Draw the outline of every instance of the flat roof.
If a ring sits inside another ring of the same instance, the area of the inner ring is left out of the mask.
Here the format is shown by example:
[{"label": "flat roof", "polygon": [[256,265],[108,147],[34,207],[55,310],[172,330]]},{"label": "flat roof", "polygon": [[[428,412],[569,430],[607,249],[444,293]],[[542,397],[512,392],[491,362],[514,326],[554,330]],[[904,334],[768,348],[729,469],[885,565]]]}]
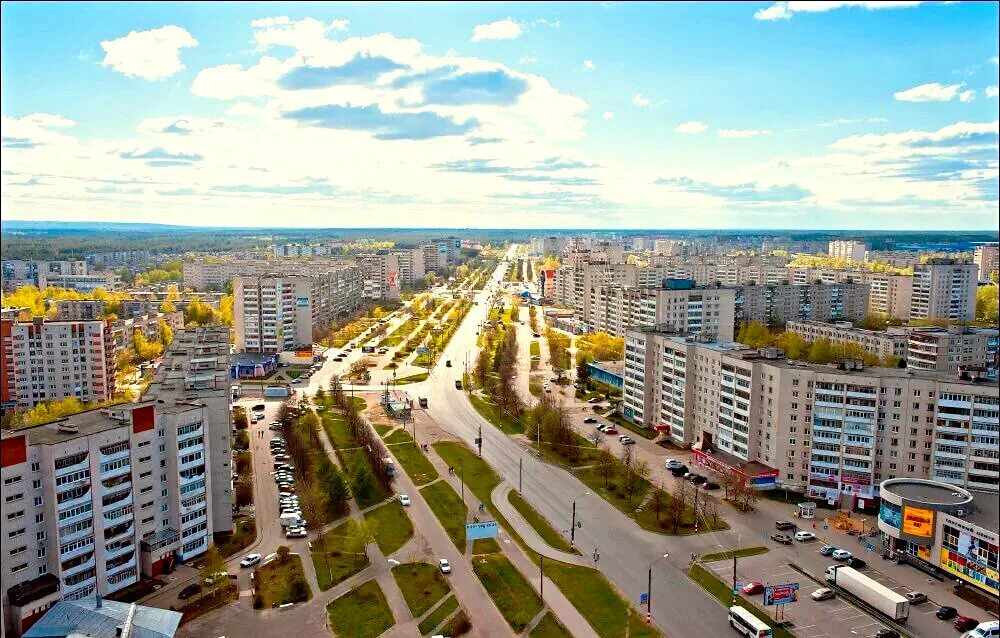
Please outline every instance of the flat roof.
[{"label": "flat roof", "polygon": [[622,376],[624,372],[624,361],[591,361],[589,365],[611,374]]},{"label": "flat roof", "polygon": [[[28,445],[51,445],[61,442],[91,435],[118,428],[127,427],[129,421],[112,418],[111,413],[122,412],[146,405],[152,405],[152,401],[138,402],[90,410],[66,417],[46,424],[3,431],[3,437],[8,438],[12,436],[27,435]],[[75,426],[77,432],[68,432],[60,430],[60,426],[66,425]]]},{"label": "flat roof", "polygon": [[977,526],[996,532],[1000,527],[1000,498],[994,493],[975,491],[969,491],[973,496],[973,512],[964,518]]},{"label": "flat roof", "polygon": [[959,505],[969,502],[970,494],[966,493],[964,489],[942,483],[925,480],[897,479],[890,479],[881,483],[881,490],[890,492],[909,500],[941,505]]}]

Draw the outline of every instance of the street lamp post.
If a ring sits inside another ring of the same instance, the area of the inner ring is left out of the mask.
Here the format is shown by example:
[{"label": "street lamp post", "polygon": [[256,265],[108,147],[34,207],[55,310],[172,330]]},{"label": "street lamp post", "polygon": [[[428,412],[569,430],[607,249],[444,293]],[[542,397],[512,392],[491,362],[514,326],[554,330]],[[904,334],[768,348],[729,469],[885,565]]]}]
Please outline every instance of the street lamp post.
[{"label": "street lamp post", "polygon": [[653,561],[648,568],[647,591],[647,612],[646,619],[647,623],[651,623],[651,609],[652,593],[651,589],[652,575],[652,567],[658,562],[669,557],[669,553],[665,553],[659,558]]},{"label": "street lamp post", "polygon": [[573,546],[575,542],[576,516],[576,500],[591,493],[587,491],[575,497],[572,502],[572,514],[571,521],[570,536],[571,546]]},{"label": "street lamp post", "polygon": [[732,580],[733,602],[734,606],[736,604],[737,590],[737,551],[739,548],[741,543],[739,534],[738,536],[736,548],[731,548],[722,544],[718,544],[718,547],[731,552],[733,556],[733,576]]}]

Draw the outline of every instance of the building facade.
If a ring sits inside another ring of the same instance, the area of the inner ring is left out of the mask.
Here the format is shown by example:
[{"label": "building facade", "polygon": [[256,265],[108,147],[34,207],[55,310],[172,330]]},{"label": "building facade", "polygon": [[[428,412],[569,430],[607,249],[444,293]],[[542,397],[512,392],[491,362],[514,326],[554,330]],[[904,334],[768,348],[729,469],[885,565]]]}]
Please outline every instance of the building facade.
[{"label": "building facade", "polygon": [[829,256],[853,262],[864,262],[866,259],[866,254],[870,247],[864,242],[853,240],[835,240],[829,242],[828,249]]},{"label": "building facade", "polygon": [[118,290],[121,285],[121,277],[112,271],[97,271],[89,274],[59,274],[39,272],[37,285],[41,289],[51,286],[77,291],[83,293],[89,293],[99,289],[110,291]]},{"label": "building facade", "polygon": [[707,340],[732,341],[734,334],[734,315],[736,291],[731,288],[696,287],[692,280],[667,280],[666,287],[657,289],[619,286],[597,286],[590,289],[590,301],[582,320],[592,332],[602,331],[622,338],[630,326],[659,326],[667,329],[702,335]]},{"label": "building facade", "polygon": [[770,326],[783,326],[786,322],[798,320],[831,321],[860,321],[867,315],[868,289],[864,283],[841,283],[750,285],[740,287],[736,297],[736,322],[754,321]]},{"label": "building facade", "polygon": [[978,269],[975,264],[959,260],[937,258],[914,266],[913,283],[909,319],[945,319],[955,321],[971,321],[975,319],[975,311]]},{"label": "building facade", "polygon": [[978,278],[980,282],[990,281],[991,274],[1000,269],[1000,245],[993,243],[991,244],[984,244],[976,247],[974,251],[974,263],[977,267],[978,271]]},{"label": "building facade", "polygon": [[961,369],[981,368],[987,378],[996,379],[998,370],[998,344],[1000,331],[992,329],[958,326],[952,326],[947,328],[919,328],[909,330],[907,349],[907,366],[911,369],[937,372],[943,374],[957,375]]},{"label": "building facade", "polygon": [[364,287],[364,296],[369,299],[383,299],[396,300],[400,299],[402,279],[400,273],[399,254],[379,252],[360,254],[357,257]]},{"label": "building facade", "polygon": [[842,344],[851,343],[859,345],[869,352],[883,359],[890,357],[905,359],[907,354],[907,344],[910,332],[904,328],[889,328],[884,331],[869,330],[856,328],[850,322],[790,321],[786,325],[786,330],[798,334],[808,341],[825,339],[834,344]]}]

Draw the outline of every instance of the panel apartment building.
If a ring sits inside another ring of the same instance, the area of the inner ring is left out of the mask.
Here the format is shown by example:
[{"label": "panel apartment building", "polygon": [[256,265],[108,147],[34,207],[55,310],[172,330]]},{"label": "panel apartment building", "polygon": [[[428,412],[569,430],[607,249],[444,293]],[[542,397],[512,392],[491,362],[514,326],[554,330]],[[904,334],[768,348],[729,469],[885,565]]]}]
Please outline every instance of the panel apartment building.
[{"label": "panel apartment building", "polygon": [[961,260],[939,258],[914,266],[913,281],[909,319],[946,319],[954,321],[971,321],[975,319],[975,308],[978,277],[978,269],[975,264]]},{"label": "panel apartment building", "polygon": [[358,307],[362,297],[363,287],[360,271],[356,266],[341,267],[335,270],[313,275],[272,274],[255,277],[236,277],[233,281],[234,295],[235,345],[240,352],[270,353],[295,350],[301,347],[312,347],[314,330],[322,328],[338,317],[348,314]]},{"label": "panel apartment building", "polygon": [[50,424],[2,432],[0,454],[3,477],[4,516],[0,520],[3,621],[6,635],[18,636],[56,602],[112,593],[136,582],[141,575],[151,577],[171,570],[174,564],[205,553],[212,533],[231,531],[232,508],[228,358],[228,330],[222,327],[179,331],[147,395],[141,402],[81,413]]},{"label": "panel apartment building", "polygon": [[720,472],[738,472],[761,487],[775,486],[799,491],[852,508],[872,510],[881,480],[896,477],[927,477],[967,488],[997,492],[1000,479],[998,389],[996,383],[980,378],[960,378],[932,373],[886,368],[816,365],[785,360],[779,349],[758,351],[739,344],[703,343],[692,337],[649,328],[629,330],[626,335],[623,404],[624,416],[638,424],[662,430],[675,443],[693,448],[697,461]]},{"label": "panel apartment building", "polygon": [[242,259],[226,259],[218,261],[184,261],[183,266],[183,285],[196,291],[223,290],[226,284],[238,276],[249,277],[264,275],[278,271],[289,274],[313,274],[331,271],[354,265],[354,258],[316,257],[311,259],[293,260]]},{"label": "panel apartment building", "polygon": [[843,259],[854,262],[864,262],[869,247],[866,243],[854,240],[835,240],[829,242],[828,249],[828,253],[831,257],[836,258]]},{"label": "panel apartment building", "polygon": [[868,305],[868,287],[861,283],[839,283],[786,284],[750,285],[740,287],[736,297],[736,322],[755,321],[770,326],[783,326],[787,321],[798,320],[837,321],[860,321],[866,317]]},{"label": "panel apartment building", "polygon": [[34,260],[3,260],[2,269],[3,291],[11,291],[21,286],[30,285],[39,286],[39,278],[42,274],[46,276],[63,275],[85,275],[89,273],[88,262],[81,260],[39,261]]},{"label": "panel apartment building", "polygon": [[990,275],[994,272],[1000,269],[1000,246],[996,243],[978,245],[974,250],[974,256],[973,263],[977,266],[979,281],[984,282],[990,281]]},{"label": "panel apartment building", "polygon": [[734,314],[736,290],[731,288],[697,287],[692,280],[666,280],[661,288],[649,288],[618,286],[596,286],[590,290],[590,301],[582,318],[586,326],[592,332],[602,331],[622,338],[629,326],[655,326],[700,335],[711,340],[732,341],[734,337]]},{"label": "panel apartment building", "polygon": [[29,408],[41,402],[75,397],[85,403],[104,401],[112,397],[115,389],[115,344],[112,327],[103,320],[81,321],[50,321],[37,317],[26,322],[14,318],[0,318],[0,405],[4,408]]},{"label": "panel apartment building", "polygon": [[400,259],[398,254],[385,252],[359,254],[357,258],[363,282],[363,294],[365,298],[376,300],[380,299],[399,300],[401,295]]}]

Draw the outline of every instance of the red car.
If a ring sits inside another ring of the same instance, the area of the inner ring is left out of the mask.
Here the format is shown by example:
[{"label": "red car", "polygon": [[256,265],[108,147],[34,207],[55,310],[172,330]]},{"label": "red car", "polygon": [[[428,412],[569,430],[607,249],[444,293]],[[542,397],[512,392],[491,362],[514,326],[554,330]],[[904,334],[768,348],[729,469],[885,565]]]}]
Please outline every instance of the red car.
[{"label": "red car", "polygon": [[980,623],[978,620],[964,616],[959,616],[953,623],[954,628],[959,631],[968,631],[977,627]]},{"label": "red car", "polygon": [[763,593],[764,587],[762,583],[757,581],[753,581],[746,584],[741,590],[743,594],[748,595],[754,595],[758,594]]},{"label": "red car", "polygon": [[612,435],[616,435],[618,434],[618,430],[613,427],[609,427],[611,428],[606,428],[604,431],[605,434]]}]

